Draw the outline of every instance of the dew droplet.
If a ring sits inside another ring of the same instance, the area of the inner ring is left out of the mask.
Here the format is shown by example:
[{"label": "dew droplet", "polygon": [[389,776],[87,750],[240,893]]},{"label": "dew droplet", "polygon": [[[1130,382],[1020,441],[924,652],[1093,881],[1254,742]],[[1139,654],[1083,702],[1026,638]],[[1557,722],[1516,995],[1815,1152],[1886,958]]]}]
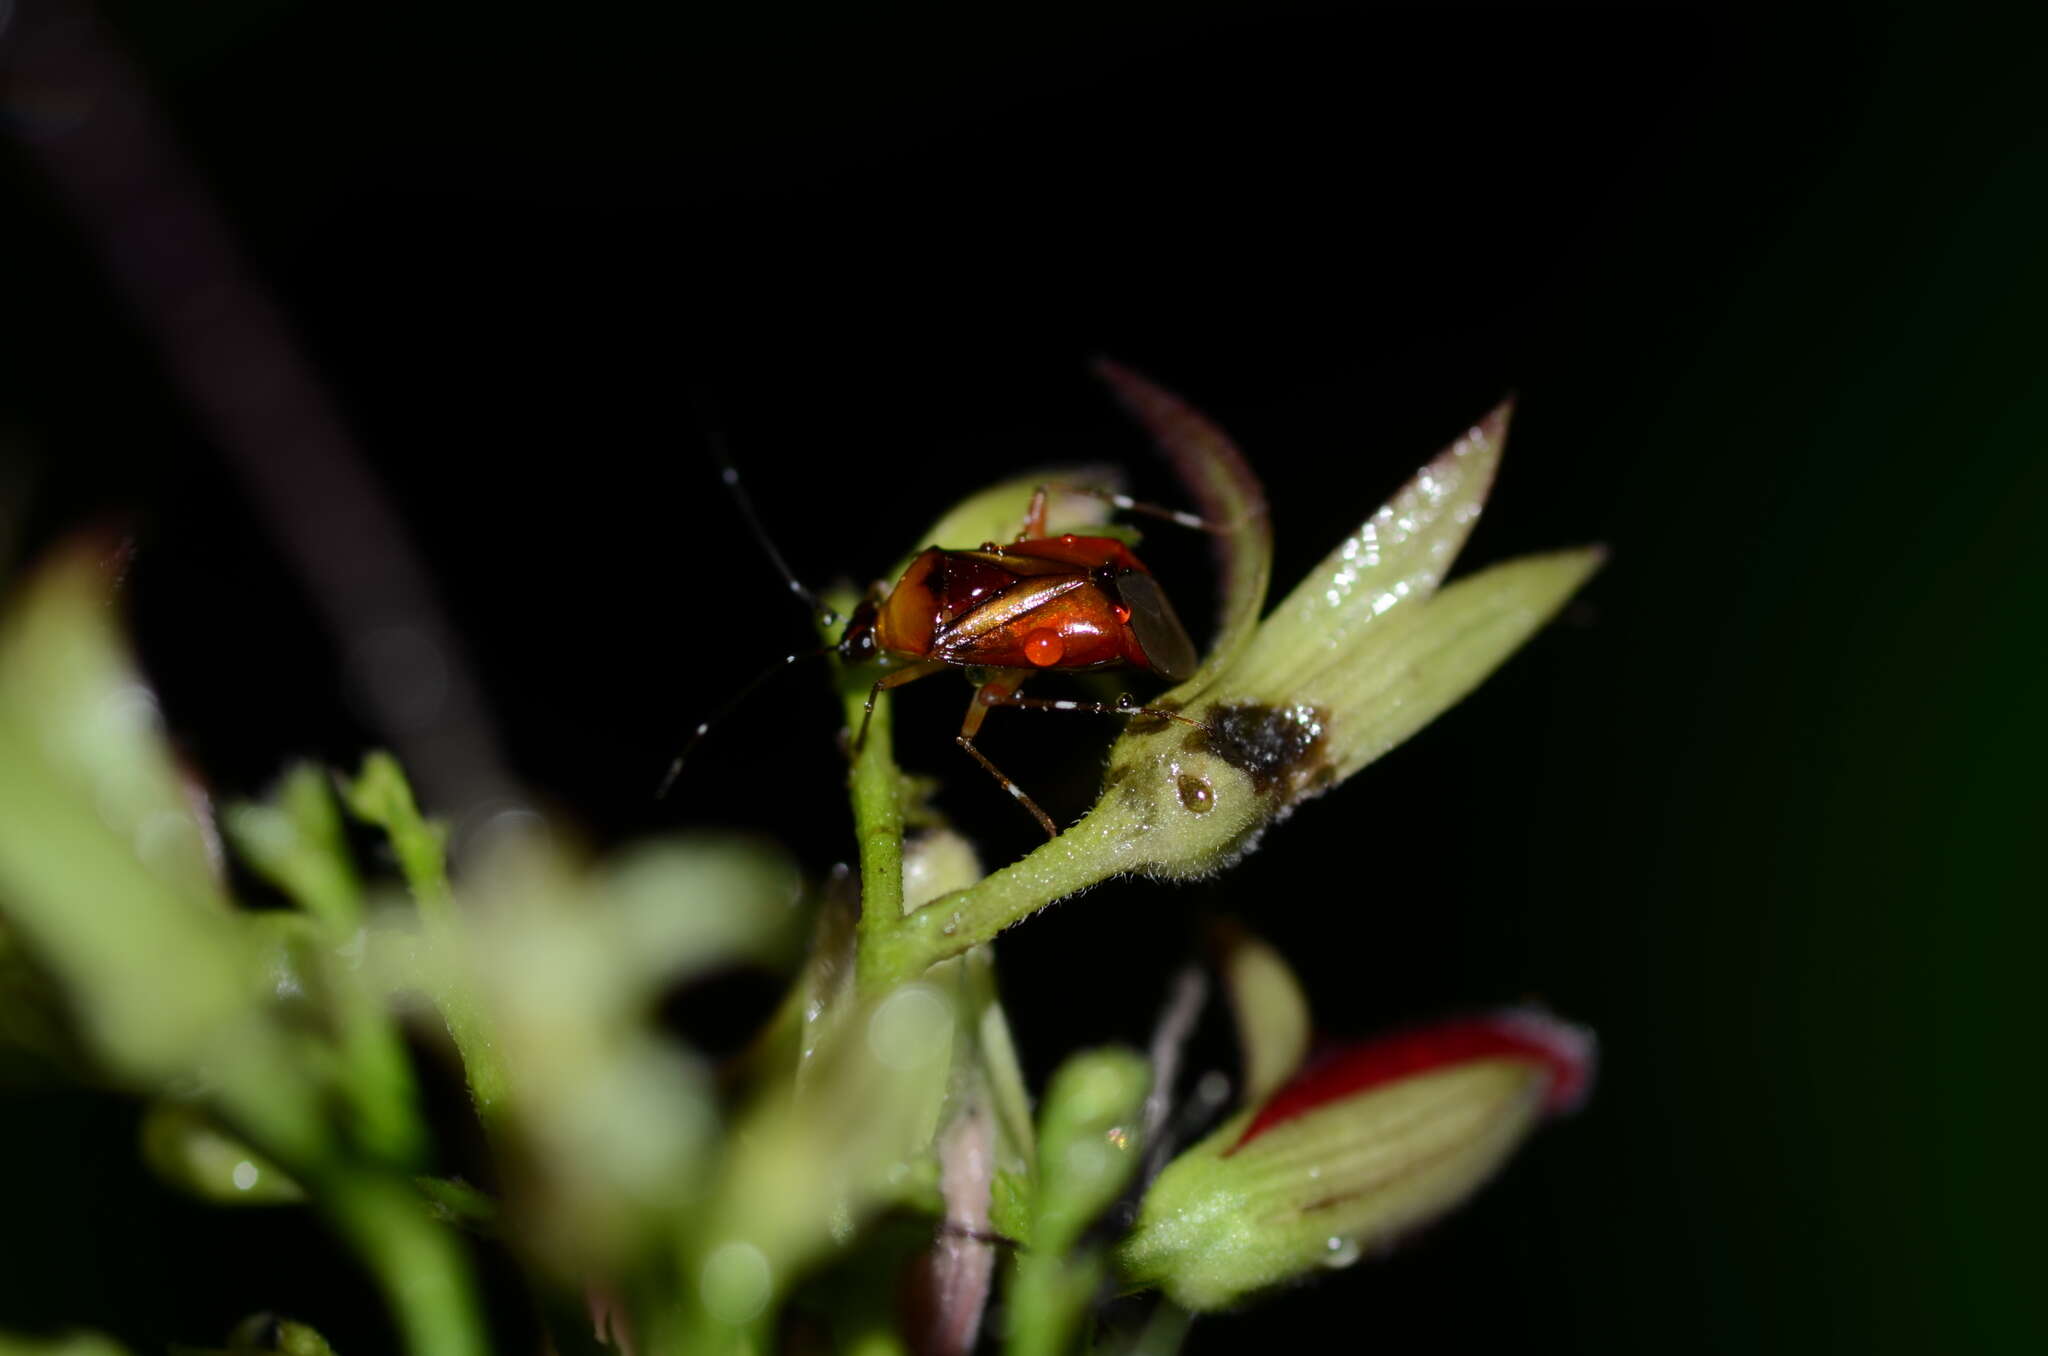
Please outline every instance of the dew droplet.
[{"label": "dew droplet", "polygon": [[1326,1254],[1321,1261],[1324,1266],[1332,1270],[1345,1268],[1357,1263],[1362,1253],[1362,1248],[1358,1240],[1332,1236],[1326,1240]]}]

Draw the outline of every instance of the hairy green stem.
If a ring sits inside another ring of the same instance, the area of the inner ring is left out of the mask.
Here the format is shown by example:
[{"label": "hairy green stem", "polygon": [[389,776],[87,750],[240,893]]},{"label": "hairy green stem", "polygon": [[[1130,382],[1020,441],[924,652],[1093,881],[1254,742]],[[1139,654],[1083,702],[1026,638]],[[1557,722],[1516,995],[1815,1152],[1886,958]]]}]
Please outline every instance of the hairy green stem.
[{"label": "hairy green stem", "polygon": [[[849,783],[861,878],[856,967],[861,989],[870,993],[897,982],[883,977],[874,958],[887,949],[903,918],[903,843],[905,816],[902,776],[894,760],[890,694],[877,692],[871,718],[866,710],[874,676],[870,670],[839,667],[835,659],[838,693],[849,738],[862,740],[853,755]],[[859,599],[850,589],[835,589],[823,599],[831,617],[842,618],[852,613]],[[840,637],[828,629],[821,632],[827,644],[836,644]]]},{"label": "hairy green stem", "polygon": [[[880,963],[904,925],[902,860],[904,823],[902,777],[893,759],[891,712],[886,692],[877,699],[864,744],[853,760],[850,787],[862,882],[861,902],[858,926],[856,970],[862,990],[872,992],[905,978]],[[865,714],[867,687],[857,686],[843,696],[850,727],[857,731]]]},{"label": "hairy green stem", "polygon": [[1114,829],[1090,816],[1026,858],[989,875],[968,889],[955,891],[902,918],[871,941],[863,937],[862,983],[881,989],[912,979],[933,965],[993,940],[999,933],[1045,907],[1104,878],[1104,861],[1113,861],[1122,846],[1113,837]]}]

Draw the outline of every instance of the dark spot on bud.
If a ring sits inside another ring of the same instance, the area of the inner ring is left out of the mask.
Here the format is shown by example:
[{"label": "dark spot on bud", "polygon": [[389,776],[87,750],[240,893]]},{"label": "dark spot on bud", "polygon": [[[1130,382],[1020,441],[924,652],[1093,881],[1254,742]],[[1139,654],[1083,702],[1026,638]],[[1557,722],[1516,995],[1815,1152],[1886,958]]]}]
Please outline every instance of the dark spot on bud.
[{"label": "dark spot on bud", "polygon": [[1177,790],[1181,804],[1191,813],[1205,814],[1214,808],[1215,800],[1213,787],[1208,780],[1193,774],[1184,773],[1177,779]]},{"label": "dark spot on bud", "polygon": [[1305,704],[1282,707],[1244,702],[1221,705],[1205,714],[1204,727],[1189,731],[1185,747],[1220,759],[1245,773],[1259,794],[1276,796],[1288,804],[1331,783],[1335,774],[1324,755],[1325,715],[1321,708]]}]

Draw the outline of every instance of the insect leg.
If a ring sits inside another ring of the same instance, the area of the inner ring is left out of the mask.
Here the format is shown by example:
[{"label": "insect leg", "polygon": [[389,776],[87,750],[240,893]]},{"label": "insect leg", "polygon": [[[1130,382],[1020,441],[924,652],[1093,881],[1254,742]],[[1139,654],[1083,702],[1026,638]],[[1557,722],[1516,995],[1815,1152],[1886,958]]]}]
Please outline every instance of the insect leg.
[{"label": "insect leg", "polygon": [[1029,796],[974,745],[973,738],[990,708],[1013,701],[1015,690],[1030,676],[1028,671],[1004,671],[991,678],[977,690],[956,742],[987,771],[1036,819],[1050,838],[1058,837],[1058,828],[1051,819]]},{"label": "insect leg", "polygon": [[863,718],[853,746],[856,755],[863,747],[877,698],[883,690],[895,688],[944,670],[948,665],[934,661],[913,664],[886,674],[873,685],[865,703]]},{"label": "insect leg", "polygon": [[760,672],[715,712],[697,725],[680,753],[675,757],[655,792],[656,800],[665,798],[680,774],[686,760],[713,727],[728,716],[771,679],[786,667],[808,659],[820,658],[830,653],[833,647],[828,647],[791,654]]},{"label": "insect leg", "polygon": [[1163,718],[1196,728],[1208,728],[1204,723],[1168,709],[1138,705],[1127,695],[1112,703],[1058,699],[1024,698],[1009,693],[984,698],[988,705],[993,705],[1132,717],[1150,716]]},{"label": "insect leg", "polygon": [[1050,490],[1093,497],[1109,504],[1120,511],[1134,512],[1168,520],[1187,528],[1214,533],[1221,533],[1227,530],[1196,514],[1135,500],[1124,494],[1092,486],[1063,484],[1040,487],[1034,498],[1034,503]]},{"label": "insect leg", "polygon": [[1017,540],[1021,541],[1045,537],[1047,529],[1048,487],[1042,485],[1035,488],[1028,505],[1024,526]]}]

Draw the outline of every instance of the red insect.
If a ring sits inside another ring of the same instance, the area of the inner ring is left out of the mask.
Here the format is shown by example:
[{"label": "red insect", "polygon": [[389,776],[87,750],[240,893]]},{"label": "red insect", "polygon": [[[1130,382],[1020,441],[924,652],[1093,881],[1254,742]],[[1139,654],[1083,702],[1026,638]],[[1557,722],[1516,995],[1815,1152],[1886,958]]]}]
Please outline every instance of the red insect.
[{"label": "red insect", "polygon": [[[1110,536],[1045,535],[1048,491],[1041,486],[1030,499],[1023,532],[1008,546],[988,541],[972,551],[930,547],[916,557],[892,589],[877,588],[858,606],[836,646],[786,657],[747,685],[714,716],[698,724],[655,794],[665,796],[692,750],[714,724],[788,664],[835,652],[849,665],[877,661],[890,669],[871,688],[855,748],[863,743],[878,693],[951,668],[970,671],[978,688],[956,741],[1033,815],[1049,836],[1058,836],[1054,821],[972,743],[988,710],[996,705],[1165,718],[1200,728],[1200,723],[1170,711],[1136,704],[1128,695],[1112,703],[1018,697],[1023,682],[1041,670],[1079,671],[1121,666],[1140,668],[1175,683],[1189,677],[1198,663],[1196,651],[1156,579],[1123,542]],[[792,590],[828,625],[831,621],[816,594],[795,577],[763,528],[729,461],[721,474],[751,529]],[[1137,503],[1120,494],[1078,488],[1123,509],[1153,514],[1189,527],[1214,530],[1198,516]]]},{"label": "red insect", "polygon": [[[1053,821],[972,742],[991,706],[1006,706],[1130,715],[1154,715],[1198,725],[1171,712],[1134,704],[1128,697],[1108,703],[1018,697],[1023,682],[1043,670],[1081,671],[1118,666],[1135,667],[1177,683],[1192,674],[1198,653],[1155,578],[1129,548],[1116,538],[1076,535],[1046,536],[1047,491],[1033,493],[1022,534],[1007,546],[988,541],[973,551],[930,547],[917,556],[891,590],[873,592],[854,613],[837,648],[845,662],[892,661],[902,664],[873,684],[857,745],[864,737],[877,694],[950,668],[984,670],[956,741],[1029,811],[1051,837],[1058,834]],[[1149,509],[1191,526],[1207,526],[1191,515]],[[1120,495],[1104,495],[1118,507],[1145,509]]]}]

